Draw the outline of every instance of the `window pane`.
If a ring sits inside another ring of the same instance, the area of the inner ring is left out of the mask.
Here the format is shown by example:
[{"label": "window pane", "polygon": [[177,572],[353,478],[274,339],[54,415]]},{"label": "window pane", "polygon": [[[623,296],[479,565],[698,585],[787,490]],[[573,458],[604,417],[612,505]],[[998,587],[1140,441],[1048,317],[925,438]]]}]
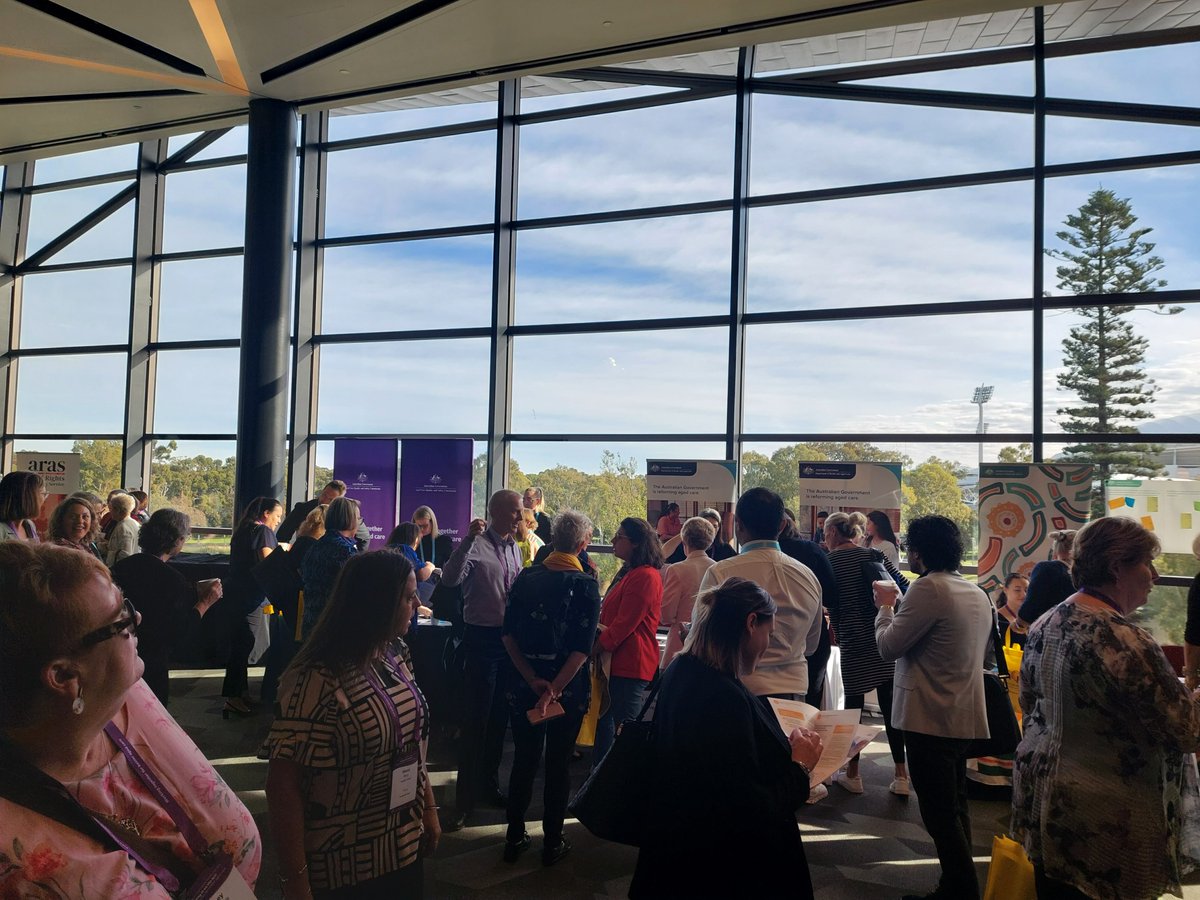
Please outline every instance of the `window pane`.
[{"label": "window pane", "polygon": [[484,235],[422,241],[326,248],[324,255],[324,277],[322,307],[322,332],[332,333],[488,326],[491,321],[492,269],[493,237]]},{"label": "window pane", "polygon": [[184,433],[233,433],[237,431],[237,407],[239,372],[239,352],[235,349],[161,351],[157,352],[157,381],[153,430],[161,434]]},{"label": "window pane", "polygon": [[731,216],[724,213],[522,231],[517,237],[517,317],[521,324],[633,319],[729,313]]},{"label": "window pane", "polygon": [[240,164],[210,169],[174,172],[167,176],[162,248],[167,252],[243,246],[245,233],[246,165]]},{"label": "window pane", "polygon": [[[1065,224],[1067,217],[1077,213],[1097,190],[1111,191],[1116,199],[1128,202],[1137,220],[1135,229],[1152,228],[1145,240],[1154,244],[1153,254],[1163,261],[1163,268],[1154,276],[1166,280],[1168,289],[1194,289],[1200,285],[1200,259],[1195,252],[1197,237],[1196,192],[1200,182],[1200,166],[1192,165],[1047,179],[1045,194],[1045,246],[1050,253],[1070,249],[1056,234],[1061,231],[1072,231]],[[1069,286],[1063,286],[1057,271],[1064,264],[1064,260],[1048,259],[1044,268],[1044,286],[1047,295],[1058,296],[1073,292]]]},{"label": "window pane", "polygon": [[[978,411],[971,401],[974,388],[983,383],[997,388],[984,413],[989,432],[1028,432],[1031,428],[1031,315],[1024,312],[832,322],[756,325],[746,328],[745,427],[746,432],[897,433],[976,432]],[[786,363],[800,359],[801,366]]]},{"label": "window pane", "polygon": [[519,433],[715,433],[726,431],[728,332],[723,328],[637,333],[531,336],[514,339],[512,431]]},{"label": "window pane", "polygon": [[[210,527],[232,528],[235,523],[234,496],[236,443],[231,441],[175,441],[159,440],[152,442],[153,449],[150,472],[150,511],[169,507],[183,512],[189,516],[193,528]],[[189,552],[228,552],[229,536],[194,534],[185,549]]]},{"label": "window pane", "polygon": [[[1150,302],[1118,315],[1110,309],[1061,310],[1047,311],[1044,321],[1044,387],[1046,431],[1064,431],[1070,418],[1089,423],[1089,429],[1101,433],[1130,426],[1148,435],[1158,432],[1192,432],[1197,431],[1196,398],[1200,392],[1200,373],[1196,348],[1200,343],[1200,308],[1193,304],[1161,310]],[[1137,372],[1133,377],[1110,380],[1104,406],[1109,427],[1101,426],[1097,416],[1073,416],[1063,411],[1080,406],[1080,387],[1060,384],[1059,378],[1081,377],[1088,392],[1084,406],[1098,406],[1092,394],[1102,377],[1112,378],[1116,371]],[[1124,352],[1119,366],[1103,367],[1098,361],[1102,352],[1111,359],[1126,346],[1129,338],[1145,340],[1144,349]],[[1133,406],[1119,400],[1140,388],[1154,400]],[[1067,359],[1069,340],[1073,349],[1089,361],[1085,368]],[[1157,458],[1158,451],[1150,451],[1149,465],[1168,464],[1167,460]],[[1072,338],[1071,329],[1086,329]],[[1183,310],[1175,314],[1162,314],[1172,309]],[[1132,412],[1139,418],[1128,418],[1127,413]],[[1122,333],[1127,325],[1131,333]]]},{"label": "window pane", "polygon": [[161,265],[158,339],[164,341],[240,338],[242,295],[243,258],[238,256],[204,259],[168,261]]},{"label": "window pane", "polygon": [[1032,274],[1031,208],[1032,190],[1029,182],[920,192],[750,209],[747,305],[752,312],[830,307],[871,306],[1029,296]]},{"label": "window pane", "polygon": [[127,376],[127,356],[123,354],[78,354],[50,357],[32,357],[19,360],[16,409],[16,431],[31,433],[117,434],[122,432],[124,424],[124,407]]},{"label": "window pane", "polygon": [[326,234],[331,237],[483,224],[493,222],[495,202],[496,133],[489,131],[387,145],[331,152],[328,157]]},{"label": "window pane", "polygon": [[[510,487],[520,491],[531,484],[542,488],[547,509],[552,514],[566,507],[580,510],[590,517],[598,531],[593,537],[596,542],[608,545],[622,518],[631,516],[645,519],[647,511],[645,480],[647,459],[725,459],[724,443],[714,442],[615,443],[611,442],[530,442],[512,442],[510,453]],[[611,578],[617,568],[609,555],[597,555],[603,577]]]},{"label": "window pane", "polygon": [[482,120],[497,116],[498,85],[491,83],[407,98],[363,104],[331,111],[329,126],[329,140],[334,141],[364,136],[414,130]]},{"label": "window pane", "polygon": [[78,178],[135,170],[138,162],[138,144],[125,144],[119,146],[44,158],[37,160],[34,173],[34,183],[39,185]]},{"label": "window pane", "polygon": [[659,107],[522,126],[520,138],[520,216],[526,218],[731,198],[732,191],[734,98],[724,97]]},{"label": "window pane", "polygon": [[[48,243],[123,190],[125,184],[108,184],[31,195],[26,255],[30,256],[38,252]],[[54,263],[86,261],[104,259],[128,258],[132,255],[134,202],[130,200],[49,259]]]},{"label": "window pane", "polygon": [[331,344],[320,347],[318,431],[328,433],[473,434],[487,432],[490,343],[484,339],[468,339],[344,344]]},{"label": "window pane", "polygon": [[968,173],[1030,166],[1033,160],[1033,115],[871,103],[761,94],[754,97],[751,188],[755,195]]},{"label": "window pane", "polygon": [[1200,149],[1200,127],[1176,126],[1058,116],[1051,115],[1046,118],[1046,155],[1048,164],[1054,164],[1105,159],[1114,159]]},{"label": "window pane", "polygon": [[21,347],[82,346],[98,344],[122,344],[128,342],[131,286],[131,269],[126,266],[100,269],[29,274],[23,278],[21,313]]},{"label": "window pane", "polygon": [[1047,96],[1138,103],[1191,106],[1200,105],[1200,62],[1195,42],[1075,56],[1048,57],[1045,62]]},{"label": "window pane", "polygon": [[1008,63],[869,78],[857,79],[850,83],[863,85],[974,92],[1023,96],[1032,96],[1034,92],[1034,70],[1032,60]]},{"label": "window pane", "polygon": [[546,76],[528,76],[521,79],[521,113],[539,112],[676,92],[683,89],[662,86],[644,85],[631,85],[578,79],[558,78]]},{"label": "window pane", "polygon": [[[248,130],[248,125],[242,125],[231,128],[230,131],[198,153],[190,157],[188,161],[195,161],[242,155],[247,154]],[[170,136],[168,144],[168,155],[174,154],[199,137],[201,133]]]}]

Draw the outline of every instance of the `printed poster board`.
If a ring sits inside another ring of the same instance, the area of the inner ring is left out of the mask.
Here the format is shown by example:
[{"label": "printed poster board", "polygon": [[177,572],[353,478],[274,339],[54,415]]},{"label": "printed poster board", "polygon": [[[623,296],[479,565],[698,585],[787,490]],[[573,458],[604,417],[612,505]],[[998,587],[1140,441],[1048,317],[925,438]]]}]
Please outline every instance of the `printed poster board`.
[{"label": "printed poster board", "polygon": [[1133,518],[1157,536],[1162,546],[1163,553],[1192,554],[1192,542],[1200,531],[1200,481],[1172,479],[1114,479],[1105,482],[1107,502],[1106,515]]},{"label": "printed poster board", "polygon": [[979,542],[978,585],[993,598],[1008,575],[1015,571],[1028,576],[1036,564],[1049,558],[1049,534],[1054,531],[1080,528],[1087,521],[1092,488],[1093,466],[1086,464],[984,464],[980,471],[978,496]]},{"label": "printed poster board", "polygon": [[660,518],[666,515],[671,504],[679,504],[679,522],[697,515],[703,508],[714,508],[721,514],[722,526],[718,539],[731,542],[733,534],[733,511],[737,495],[737,463],[732,461],[680,460],[647,460],[647,520],[656,530]]},{"label": "printed poster board", "polygon": [[379,549],[385,546],[387,538],[396,524],[397,500],[397,461],[398,441],[394,439],[337,439],[335,443],[333,472],[335,478],[344,481],[347,486],[346,496],[359,502],[361,516],[370,533],[369,550]]},{"label": "printed poster board", "polygon": [[802,531],[807,530],[812,539],[819,542],[823,537],[814,534],[817,513],[882,511],[888,515],[894,531],[900,534],[901,486],[901,463],[861,462],[801,461],[798,466],[799,492],[798,526]]},{"label": "printed poster board", "polygon": [[472,459],[474,443],[471,439],[406,439],[401,442],[400,473],[400,521],[409,521],[417,507],[427,506],[432,509],[437,520],[439,533],[448,534],[456,547],[471,520],[473,498]]},{"label": "printed poster board", "polygon": [[42,477],[47,494],[34,521],[38,534],[44,538],[48,533],[49,519],[53,511],[61,501],[71,494],[81,490],[80,453],[52,453],[29,451],[18,451],[13,454],[12,471],[34,471]]}]

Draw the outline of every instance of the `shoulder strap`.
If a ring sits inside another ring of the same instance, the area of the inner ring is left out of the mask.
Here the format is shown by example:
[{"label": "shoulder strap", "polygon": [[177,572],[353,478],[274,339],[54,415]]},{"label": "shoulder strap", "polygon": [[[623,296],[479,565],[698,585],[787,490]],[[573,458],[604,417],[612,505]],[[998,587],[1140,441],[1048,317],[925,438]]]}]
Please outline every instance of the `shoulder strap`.
[{"label": "shoulder strap", "polygon": [[80,805],[66,790],[62,784],[28,762],[7,745],[0,743],[0,796],[16,804],[83,834],[110,849],[117,849],[119,845]]},{"label": "shoulder strap", "polygon": [[655,674],[651,684],[645,701],[641,710],[635,720],[639,722],[643,721],[654,702],[661,684],[663,670],[659,669]]}]

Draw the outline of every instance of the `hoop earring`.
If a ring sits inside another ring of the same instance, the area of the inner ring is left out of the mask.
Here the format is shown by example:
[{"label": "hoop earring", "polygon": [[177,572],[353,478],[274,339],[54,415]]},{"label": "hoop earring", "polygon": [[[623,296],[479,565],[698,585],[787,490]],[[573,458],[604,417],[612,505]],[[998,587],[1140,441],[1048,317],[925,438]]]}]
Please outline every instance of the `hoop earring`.
[{"label": "hoop earring", "polygon": [[83,713],[85,705],[82,695],[82,689],[74,700],[71,707],[72,713],[77,716]]}]

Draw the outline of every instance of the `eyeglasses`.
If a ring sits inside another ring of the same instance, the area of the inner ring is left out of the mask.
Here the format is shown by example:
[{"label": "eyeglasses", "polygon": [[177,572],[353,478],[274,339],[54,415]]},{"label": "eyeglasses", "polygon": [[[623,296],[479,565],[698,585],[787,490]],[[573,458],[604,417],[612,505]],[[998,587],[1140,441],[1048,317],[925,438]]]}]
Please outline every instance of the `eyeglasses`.
[{"label": "eyeglasses", "polygon": [[136,633],[138,613],[129,599],[124,597],[123,608],[124,615],[116,621],[85,634],[80,641],[80,647],[88,648],[104,642],[119,635],[127,630],[132,637]]}]

